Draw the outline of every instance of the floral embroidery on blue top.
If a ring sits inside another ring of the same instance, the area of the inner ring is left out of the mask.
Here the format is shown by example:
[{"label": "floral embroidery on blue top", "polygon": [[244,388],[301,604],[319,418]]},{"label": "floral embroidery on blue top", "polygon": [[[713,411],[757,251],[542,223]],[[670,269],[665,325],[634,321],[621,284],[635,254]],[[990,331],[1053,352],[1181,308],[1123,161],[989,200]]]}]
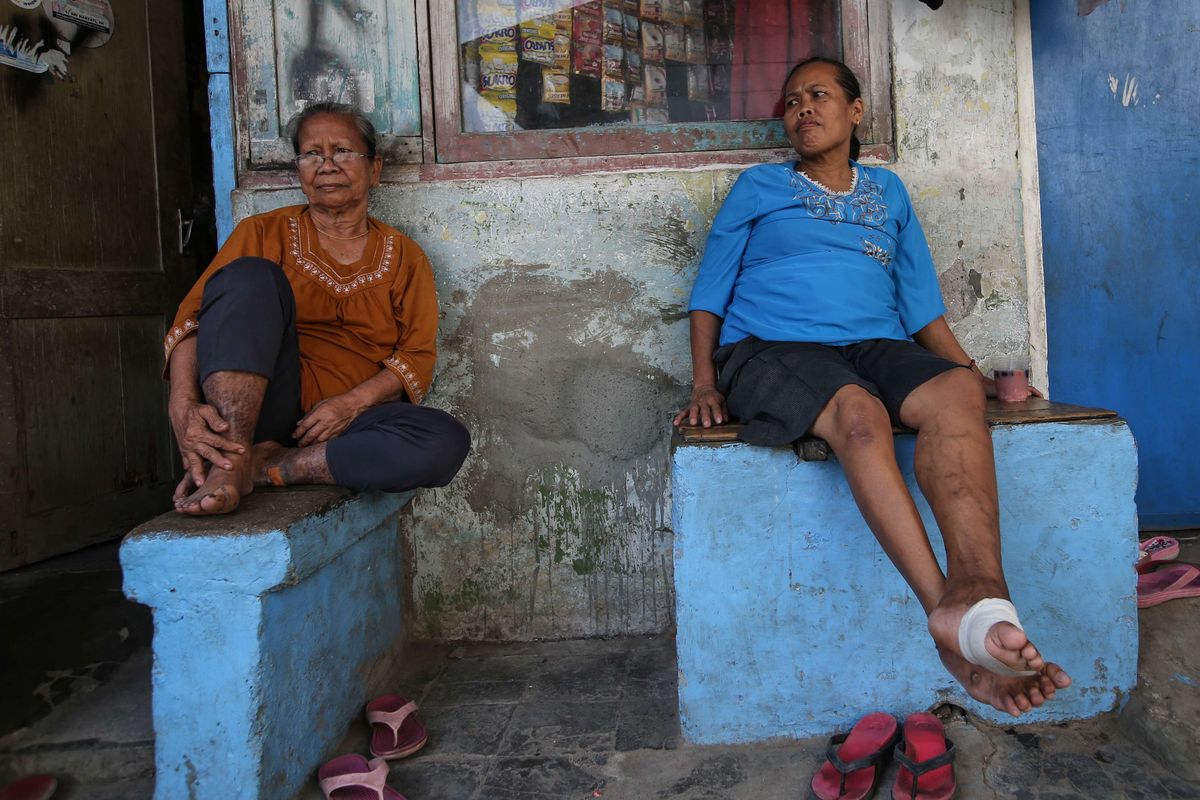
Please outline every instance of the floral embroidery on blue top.
[{"label": "floral embroidery on blue top", "polygon": [[863,253],[879,262],[886,270],[890,269],[892,258],[892,253],[889,240],[884,236],[872,235],[862,239]]},{"label": "floral embroidery on blue top", "polygon": [[888,209],[883,197],[882,186],[868,177],[860,170],[856,170],[855,185],[848,193],[828,194],[794,169],[791,178],[791,185],[796,191],[794,199],[801,201],[812,218],[828,220],[833,223],[848,222],[874,227],[881,227],[888,219]]}]

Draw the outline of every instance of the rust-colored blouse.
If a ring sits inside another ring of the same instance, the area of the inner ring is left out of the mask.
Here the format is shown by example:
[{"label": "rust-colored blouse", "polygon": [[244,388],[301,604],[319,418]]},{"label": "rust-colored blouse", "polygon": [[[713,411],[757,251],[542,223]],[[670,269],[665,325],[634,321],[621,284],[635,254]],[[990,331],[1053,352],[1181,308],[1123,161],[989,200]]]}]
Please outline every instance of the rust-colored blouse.
[{"label": "rust-colored blouse", "polygon": [[342,264],[329,257],[322,248],[306,206],[291,206],[247,218],[241,222],[182,302],[164,342],[167,365],[175,345],[198,329],[201,300],[206,281],[213,273],[238,258],[257,255],[281,265],[295,295],[301,368],[301,406],[306,412],[323,399],[346,392],[386,368],[400,378],[410,401],[420,403],[430,387],[435,362],[438,313],[436,290],[431,267],[420,247],[405,235],[372,217],[368,219],[369,234],[362,258],[354,264]]}]

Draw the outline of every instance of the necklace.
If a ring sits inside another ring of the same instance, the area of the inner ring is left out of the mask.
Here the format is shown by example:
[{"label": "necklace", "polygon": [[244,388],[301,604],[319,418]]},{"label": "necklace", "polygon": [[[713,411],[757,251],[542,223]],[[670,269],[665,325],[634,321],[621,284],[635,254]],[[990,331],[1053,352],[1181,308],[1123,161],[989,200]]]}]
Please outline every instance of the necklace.
[{"label": "necklace", "polygon": [[345,241],[355,240],[366,236],[370,233],[369,229],[362,233],[351,236],[339,236],[326,231],[316,224],[315,219],[312,222],[314,228],[321,234],[331,239]]},{"label": "necklace", "polygon": [[829,188],[819,181],[813,178],[806,173],[803,168],[797,165],[796,171],[800,173],[804,178],[816,187],[828,195],[833,196],[847,196],[853,193],[857,186],[858,176],[858,172],[857,168],[851,167],[852,175],[850,189],[843,191],[836,191]]}]

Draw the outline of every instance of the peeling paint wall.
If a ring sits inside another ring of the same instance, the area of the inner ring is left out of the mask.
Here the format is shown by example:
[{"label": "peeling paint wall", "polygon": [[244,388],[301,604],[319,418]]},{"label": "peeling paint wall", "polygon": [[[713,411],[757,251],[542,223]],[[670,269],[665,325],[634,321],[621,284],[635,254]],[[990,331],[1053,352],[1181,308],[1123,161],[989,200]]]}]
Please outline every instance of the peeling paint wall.
[{"label": "peeling paint wall", "polygon": [[[437,274],[443,315],[438,375],[429,402],[461,416],[474,431],[475,449],[451,487],[419,493],[411,522],[415,634],[450,639],[516,639],[661,632],[673,625],[668,455],[669,419],[691,391],[686,304],[709,224],[739,170],[725,168],[568,177],[384,185],[375,191],[372,213],[407,232],[427,251]],[[1025,351],[1028,341],[1017,149],[1016,73],[1011,0],[954,3],[935,13],[917,3],[897,3],[893,11],[898,171],[908,185],[932,245],[953,325],[969,351],[986,365],[988,357]],[[303,200],[297,191],[264,190],[237,194],[237,217]]]}]

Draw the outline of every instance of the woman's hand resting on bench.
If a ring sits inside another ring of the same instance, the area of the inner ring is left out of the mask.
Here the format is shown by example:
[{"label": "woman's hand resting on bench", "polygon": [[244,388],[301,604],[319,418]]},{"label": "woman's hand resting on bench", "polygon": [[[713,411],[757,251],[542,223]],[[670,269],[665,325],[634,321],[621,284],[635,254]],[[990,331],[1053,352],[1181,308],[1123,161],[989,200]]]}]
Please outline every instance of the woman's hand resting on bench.
[{"label": "woman's hand resting on bench", "polygon": [[672,422],[677,426],[685,423],[694,426],[699,424],[705,427],[722,424],[729,421],[729,417],[724,398],[713,385],[703,385],[694,387],[689,405],[678,413]]}]

